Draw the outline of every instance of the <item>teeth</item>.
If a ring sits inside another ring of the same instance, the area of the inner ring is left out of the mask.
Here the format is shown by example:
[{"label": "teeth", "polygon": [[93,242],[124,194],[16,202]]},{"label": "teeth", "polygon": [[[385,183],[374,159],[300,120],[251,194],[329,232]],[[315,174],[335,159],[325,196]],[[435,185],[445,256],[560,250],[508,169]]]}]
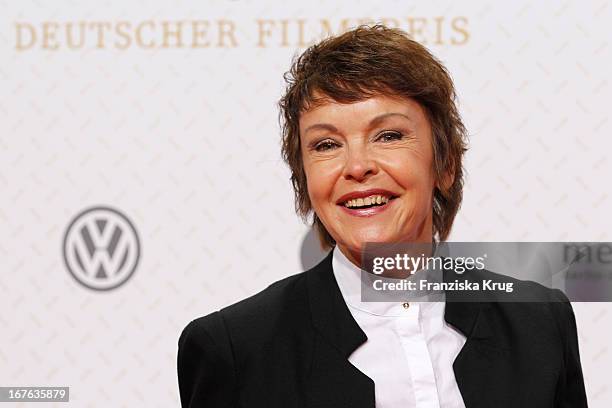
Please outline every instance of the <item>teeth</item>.
[{"label": "teeth", "polygon": [[361,207],[370,205],[375,204],[385,204],[389,201],[389,197],[384,196],[380,195],[373,195],[368,197],[348,200],[344,205],[348,208],[357,207]]}]

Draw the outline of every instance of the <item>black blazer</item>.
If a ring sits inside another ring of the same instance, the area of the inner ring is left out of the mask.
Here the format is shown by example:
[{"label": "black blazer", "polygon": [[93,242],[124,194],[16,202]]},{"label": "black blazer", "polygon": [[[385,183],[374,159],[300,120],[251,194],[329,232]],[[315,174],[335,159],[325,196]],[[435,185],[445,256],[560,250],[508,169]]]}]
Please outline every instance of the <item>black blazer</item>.
[{"label": "black blazer", "polygon": [[[253,407],[328,407],[375,408],[374,382],[348,361],[349,355],[368,339],[347,308],[332,272],[332,251],[325,259],[312,269],[276,282],[258,294],[219,311],[192,321],[183,331],[179,339],[178,358],[178,379],[182,408]],[[571,305],[561,291],[548,289],[533,283],[521,282],[549,292],[558,301],[523,303],[488,302],[471,303],[446,302],[444,320],[466,335],[467,340],[454,362],[453,368],[466,408],[542,407],[551,408],[581,408],[587,405],[579,354],[575,320]]]}]

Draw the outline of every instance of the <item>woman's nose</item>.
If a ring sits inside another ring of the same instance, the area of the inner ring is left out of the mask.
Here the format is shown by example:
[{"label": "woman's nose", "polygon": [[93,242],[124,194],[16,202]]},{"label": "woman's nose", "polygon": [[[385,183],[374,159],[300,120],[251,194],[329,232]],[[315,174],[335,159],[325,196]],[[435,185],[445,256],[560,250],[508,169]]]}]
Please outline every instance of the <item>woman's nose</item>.
[{"label": "woman's nose", "polygon": [[362,181],[372,175],[376,174],[378,171],[378,165],[365,146],[360,146],[358,147],[352,147],[347,150],[346,160],[343,172],[343,177],[349,180]]}]

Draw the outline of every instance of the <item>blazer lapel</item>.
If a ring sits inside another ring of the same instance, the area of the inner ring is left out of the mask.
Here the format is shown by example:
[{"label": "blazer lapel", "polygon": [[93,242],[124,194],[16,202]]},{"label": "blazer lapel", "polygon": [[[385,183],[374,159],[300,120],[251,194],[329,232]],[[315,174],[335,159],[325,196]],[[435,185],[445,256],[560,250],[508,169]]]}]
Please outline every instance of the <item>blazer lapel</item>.
[{"label": "blazer lapel", "polygon": [[[374,382],[350,363],[347,358],[361,345],[367,341],[367,337],[352,316],[345,303],[333,274],[332,265],[332,251],[320,263],[309,271],[307,275],[309,303],[313,325],[316,330],[307,407],[328,407],[375,408]],[[451,294],[447,294],[444,320],[464,334],[467,340],[454,362],[453,367],[457,383],[465,404],[466,408],[487,408],[493,406],[503,406],[506,391],[512,388],[496,377],[498,372],[510,366],[509,347],[502,338],[490,303],[460,301]]]},{"label": "blazer lapel", "polygon": [[375,408],[374,382],[350,363],[347,358],[362,344],[366,341],[367,337],[352,316],[345,303],[333,274],[332,265],[332,251],[318,264],[307,274],[308,292],[313,325],[316,330],[314,352],[310,380],[309,407],[330,407]]},{"label": "blazer lapel", "polygon": [[494,310],[491,303],[483,302],[469,302],[465,298],[461,301],[453,301],[454,296],[447,293],[447,298],[444,317],[445,321],[463,333],[467,338],[465,344],[454,361],[453,368],[458,386],[464,401],[466,408],[485,408],[506,406],[504,401],[509,401],[508,390],[512,391],[512,385],[500,377],[500,373],[507,372],[512,365],[509,348],[498,326]]}]

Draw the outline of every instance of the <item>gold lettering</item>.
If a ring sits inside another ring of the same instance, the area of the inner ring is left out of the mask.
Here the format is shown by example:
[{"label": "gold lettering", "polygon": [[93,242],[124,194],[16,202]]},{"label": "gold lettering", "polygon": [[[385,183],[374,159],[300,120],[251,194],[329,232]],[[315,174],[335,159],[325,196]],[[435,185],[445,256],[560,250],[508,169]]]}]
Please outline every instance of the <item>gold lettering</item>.
[{"label": "gold lettering", "polygon": [[[426,39],[423,35],[423,31],[428,21],[424,18],[407,18],[408,24],[408,28],[407,32],[410,37],[414,40],[419,42],[426,45]],[[417,39],[417,35],[421,37]]]},{"label": "gold lettering", "polygon": [[281,20],[281,34],[282,32],[281,38],[282,36],[281,46],[285,47],[289,46],[288,38],[288,34],[287,30],[288,20]]},{"label": "gold lettering", "polygon": [[[164,21],[162,22],[163,38],[163,43],[162,48],[169,48],[171,47],[169,39],[173,37],[176,39],[175,47],[179,48],[183,47],[182,40],[182,27],[183,21],[173,21],[175,22]],[[176,27],[175,30],[171,30],[170,27],[173,23]]]},{"label": "gold lettering", "polygon": [[275,24],[275,22],[271,20],[258,20],[260,19],[256,20],[258,25],[258,41],[257,46],[260,47],[266,47],[266,43],[264,43],[264,35],[265,37],[269,37],[271,36],[271,32],[269,28],[264,27],[264,24],[269,25],[273,27]]},{"label": "gold lettering", "polygon": [[208,28],[209,24],[208,21],[202,20],[197,20],[192,22],[192,48],[204,48],[210,46],[210,42],[206,39],[203,43],[198,41],[202,38],[206,38]]},{"label": "gold lettering", "polygon": [[119,21],[116,26],[115,30],[117,34],[124,42],[115,41],[115,47],[119,49],[124,50],[128,48],[131,44],[131,39],[128,32],[131,26],[130,22],[124,21]]},{"label": "gold lettering", "polygon": [[[32,47],[36,41],[36,32],[34,28],[31,24],[27,23],[15,23],[16,33],[16,42],[15,47],[17,51],[22,51],[28,49]],[[23,29],[29,30],[29,42],[24,42],[24,38],[22,34]]]},{"label": "gold lettering", "polygon": [[[361,19],[357,19],[356,25],[352,26],[353,27],[355,27],[359,25],[371,25],[376,23],[373,19],[369,18],[359,18]],[[346,31],[347,29],[351,27],[347,27],[345,30]]]},{"label": "gold lettering", "polygon": [[235,25],[233,21],[227,20],[221,20],[218,22],[219,34],[218,47],[224,47],[225,43],[224,39],[228,36],[231,41],[231,47],[235,47],[238,45],[234,35]]},{"label": "gold lettering", "polygon": [[[332,29],[329,20],[325,19],[321,19],[320,24],[322,29],[321,36],[324,37],[332,36],[336,34],[333,30]],[[350,20],[348,19],[342,19],[340,23],[340,29],[338,33],[337,34],[340,34],[348,30],[350,26]]]},{"label": "gold lettering", "polygon": [[45,49],[56,50],[59,48],[59,44],[56,41],[56,31],[59,27],[58,23],[54,22],[43,22],[42,25],[42,36],[43,34],[42,43],[42,48]]},{"label": "gold lettering", "polygon": [[[144,20],[136,21],[122,20],[94,21],[89,20],[30,22],[15,22],[15,50],[22,51],[38,48],[45,50],[97,48],[114,48],[120,50],[126,50],[136,46],[142,49],[169,48],[201,48],[216,47],[235,48],[239,46],[237,32],[237,23],[230,18],[223,18],[216,20]],[[274,47],[306,47],[323,38],[341,34],[358,25],[377,23],[392,28],[403,28],[411,38],[423,44],[442,45],[465,45],[471,37],[468,17],[440,15],[425,18],[419,17],[388,17],[375,20],[371,18],[344,18],[334,15],[332,17],[313,20],[305,18],[256,18],[257,30],[256,46],[261,48]]]},{"label": "gold lettering", "polygon": [[298,26],[298,47],[305,47],[308,45],[305,40],[304,37],[304,28],[305,20],[303,19],[299,19],[297,20]]},{"label": "gold lettering", "polygon": [[444,19],[444,17],[435,17],[434,20],[436,23],[436,36],[434,44],[438,45],[442,45],[443,44],[442,35],[442,23]]},{"label": "gold lettering", "polygon": [[383,18],[380,20],[381,24],[382,24],[388,27],[395,28],[399,28],[400,24],[399,20],[398,20],[394,18]]},{"label": "gold lettering", "polygon": [[143,42],[142,35],[142,30],[145,26],[149,26],[150,28],[154,30],[155,28],[155,23],[152,21],[144,21],[137,25],[135,31],[135,36],[136,42],[141,48],[150,49],[155,47],[155,43],[153,39],[147,43]]},{"label": "gold lettering", "polygon": [[[462,34],[462,40],[456,40],[455,38],[451,38],[451,43],[454,45],[463,45],[468,41],[469,37],[469,33],[466,28],[468,23],[467,17],[456,17],[452,19],[451,25],[454,31]],[[461,22],[463,24],[457,24]]]},{"label": "gold lettering", "polygon": [[73,28],[77,24],[70,23],[66,23],[66,40],[68,48],[73,49],[83,48],[85,40],[84,34],[85,34],[86,23],[82,22],[78,23],[79,33],[78,38],[78,42],[75,42]]},{"label": "gold lettering", "polygon": [[111,24],[108,22],[93,22],[89,24],[89,28],[96,29],[97,33],[97,42],[96,44],[97,48],[101,49],[105,48],[104,37],[104,31],[107,29],[111,30]]}]

